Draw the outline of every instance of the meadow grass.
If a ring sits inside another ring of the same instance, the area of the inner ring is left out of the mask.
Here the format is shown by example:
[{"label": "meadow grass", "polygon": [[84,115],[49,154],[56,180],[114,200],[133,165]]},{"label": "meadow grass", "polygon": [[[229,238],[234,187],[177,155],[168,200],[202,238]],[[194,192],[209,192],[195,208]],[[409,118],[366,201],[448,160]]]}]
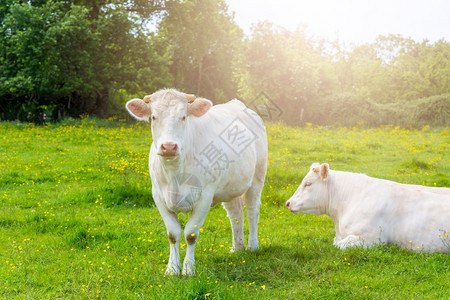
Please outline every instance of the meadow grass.
[{"label": "meadow grass", "polygon": [[[197,276],[192,278],[163,275],[168,261],[169,247],[163,222],[153,202],[147,163],[151,136],[149,124],[86,119],[39,127],[28,124],[0,123],[0,297],[24,299],[56,298],[153,299],[291,299],[314,298],[408,298],[449,299],[450,259],[448,254],[433,254],[417,253],[392,246],[379,246],[369,249],[350,249],[342,251],[333,247],[334,227],[328,216],[293,215],[284,208],[284,203],[293,193],[313,162],[328,162],[332,169],[365,173],[371,176],[407,183],[450,187],[450,133],[449,128],[412,130],[389,126],[381,128],[326,128],[311,126],[292,128],[277,124],[267,124],[269,148],[269,167],[262,200],[258,251],[231,253],[231,228],[224,209],[218,205],[210,210],[196,247]],[[179,215],[181,222],[186,223],[188,215]],[[186,246],[182,240],[181,251],[183,257]]]}]

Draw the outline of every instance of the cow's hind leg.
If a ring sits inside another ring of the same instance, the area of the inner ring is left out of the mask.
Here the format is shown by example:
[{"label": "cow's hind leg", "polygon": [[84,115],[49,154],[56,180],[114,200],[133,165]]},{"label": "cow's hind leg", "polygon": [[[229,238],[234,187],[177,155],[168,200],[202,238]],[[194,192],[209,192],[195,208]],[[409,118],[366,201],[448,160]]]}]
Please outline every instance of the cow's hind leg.
[{"label": "cow's hind leg", "polygon": [[246,207],[246,211],[249,227],[249,235],[247,245],[247,249],[252,250],[258,250],[258,225],[261,201],[260,199],[263,186],[263,182],[257,181],[252,183],[252,185],[245,194],[244,201]]},{"label": "cow's hind leg", "polygon": [[226,209],[228,218],[229,218],[231,224],[232,230],[233,239],[232,244],[232,248],[231,252],[236,252],[236,251],[244,249],[244,244],[243,223],[243,202],[241,197],[238,197],[228,202],[223,202],[222,205]]},{"label": "cow's hind leg", "polygon": [[338,241],[335,240],[333,244],[337,247],[341,249],[345,249],[351,247],[359,247],[364,246],[364,240],[359,237],[360,236],[353,235],[349,235],[345,237],[345,238]]}]

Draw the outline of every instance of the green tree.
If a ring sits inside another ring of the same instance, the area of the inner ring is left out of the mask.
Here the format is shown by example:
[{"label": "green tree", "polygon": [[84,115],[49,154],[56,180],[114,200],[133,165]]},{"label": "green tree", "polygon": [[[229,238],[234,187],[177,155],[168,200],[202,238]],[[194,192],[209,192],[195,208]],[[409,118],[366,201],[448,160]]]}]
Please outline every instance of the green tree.
[{"label": "green tree", "polygon": [[[313,114],[321,119],[321,124],[335,124],[354,125],[361,122],[372,126],[384,124],[396,124],[404,126],[421,126],[426,124],[444,126],[449,122],[445,116],[449,106],[450,62],[450,44],[444,41],[439,41],[433,44],[426,41],[419,43],[411,39],[396,35],[379,36],[374,43],[361,45],[349,51],[345,51],[336,46],[333,61],[339,82],[339,88],[335,90],[333,94],[320,100]],[[326,110],[326,114],[321,113]]]},{"label": "green tree", "polygon": [[336,88],[337,80],[333,73],[333,68],[328,58],[322,55],[322,48],[318,47],[319,43],[313,39],[308,38],[306,32],[301,29],[292,32],[267,22],[261,22],[254,27],[251,37],[246,41],[243,53],[240,59],[238,75],[239,81],[239,95],[248,102],[253,101],[262,91],[283,110],[282,118],[292,124],[298,124],[302,109],[304,110],[318,98],[328,94]]},{"label": "green tree", "polygon": [[16,118],[20,112],[37,113],[44,110],[65,111],[74,116],[87,112],[103,116],[109,108],[111,90],[124,89],[131,93],[158,88],[170,82],[169,65],[169,57],[157,47],[157,40],[153,41],[150,32],[142,27],[141,15],[149,17],[159,1],[146,1],[147,5],[143,8],[139,5],[142,1],[128,1],[124,3],[117,1],[48,1],[4,1],[0,13],[2,17],[0,32],[0,105],[2,109],[2,118]]},{"label": "green tree", "polygon": [[425,41],[418,43],[411,39],[396,35],[379,36],[374,43],[361,45],[349,51],[338,51],[335,63],[336,72],[340,83],[340,92],[350,92],[360,97],[366,98],[379,103],[390,103],[402,100],[411,100],[449,93],[450,73],[450,44],[444,41],[439,41],[434,44]]},{"label": "green tree", "polygon": [[403,48],[399,55],[394,58],[388,78],[388,89],[392,94],[392,99],[402,99],[411,100],[450,93],[450,43],[441,40],[431,45],[427,40],[420,43],[415,43],[408,48]]},{"label": "green tree", "polygon": [[240,47],[242,36],[242,30],[234,23],[232,15],[228,12],[228,8],[224,0],[190,0],[192,1],[171,2],[167,9],[168,13],[163,19],[159,26],[158,34],[165,43],[172,55],[171,73],[173,77],[173,85],[180,89],[220,102],[236,97],[237,86],[233,81],[233,64],[234,58]]}]

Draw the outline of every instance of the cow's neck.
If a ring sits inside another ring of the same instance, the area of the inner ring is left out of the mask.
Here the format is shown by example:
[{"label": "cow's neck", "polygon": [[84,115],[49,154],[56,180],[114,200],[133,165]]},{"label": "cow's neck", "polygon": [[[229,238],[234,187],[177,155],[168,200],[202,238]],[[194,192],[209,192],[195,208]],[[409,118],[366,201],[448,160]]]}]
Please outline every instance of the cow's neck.
[{"label": "cow's neck", "polygon": [[325,211],[325,213],[331,217],[335,223],[337,222],[339,217],[338,202],[336,194],[337,194],[339,189],[337,188],[338,182],[336,182],[336,176],[333,176],[333,171],[330,170],[329,173],[327,181],[327,200],[323,208]]},{"label": "cow's neck", "polygon": [[164,176],[167,182],[172,182],[173,178],[174,178],[182,173],[183,173],[184,161],[180,156],[175,159],[168,160],[160,157],[159,160],[160,165],[162,173]]},{"label": "cow's neck", "polygon": [[360,187],[360,185],[353,183],[357,181],[359,174],[350,173],[348,172],[334,171],[330,170],[327,185],[328,195],[327,214],[336,222],[339,218],[341,213],[345,209],[349,202],[357,194]]}]

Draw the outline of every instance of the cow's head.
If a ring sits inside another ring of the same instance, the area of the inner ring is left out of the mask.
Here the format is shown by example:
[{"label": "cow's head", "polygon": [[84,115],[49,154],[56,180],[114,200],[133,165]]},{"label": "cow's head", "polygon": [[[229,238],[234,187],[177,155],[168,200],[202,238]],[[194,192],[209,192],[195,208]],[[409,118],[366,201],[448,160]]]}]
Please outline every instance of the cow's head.
[{"label": "cow's head", "polygon": [[143,121],[151,121],[153,140],[156,146],[157,154],[165,158],[171,158],[178,157],[184,150],[187,133],[187,124],[190,118],[200,117],[206,113],[212,105],[211,101],[201,98],[197,98],[193,95],[182,93],[173,89],[166,89],[158,91],[151,95],[146,96],[143,100],[139,99],[132,99],[126,103],[126,107],[130,114],[138,120]]},{"label": "cow's head", "polygon": [[319,215],[324,214],[328,201],[327,179],[329,174],[329,167],[327,163],[320,164],[318,163],[313,163],[308,174],[304,178],[301,184],[293,195],[286,203],[286,207],[295,214],[300,213]]}]

